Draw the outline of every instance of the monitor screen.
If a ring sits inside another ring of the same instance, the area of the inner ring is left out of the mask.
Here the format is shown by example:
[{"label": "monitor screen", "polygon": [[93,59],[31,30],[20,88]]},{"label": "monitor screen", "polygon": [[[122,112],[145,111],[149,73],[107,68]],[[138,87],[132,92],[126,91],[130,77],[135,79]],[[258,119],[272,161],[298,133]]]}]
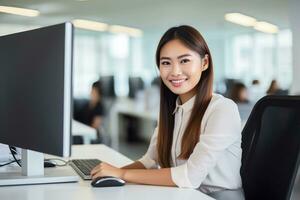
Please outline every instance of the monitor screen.
[{"label": "monitor screen", "polygon": [[4,36],[0,37],[0,143],[2,143],[26,149],[49,154],[61,156],[70,156],[72,103],[72,57],[73,29],[71,23],[64,23],[33,30]]}]

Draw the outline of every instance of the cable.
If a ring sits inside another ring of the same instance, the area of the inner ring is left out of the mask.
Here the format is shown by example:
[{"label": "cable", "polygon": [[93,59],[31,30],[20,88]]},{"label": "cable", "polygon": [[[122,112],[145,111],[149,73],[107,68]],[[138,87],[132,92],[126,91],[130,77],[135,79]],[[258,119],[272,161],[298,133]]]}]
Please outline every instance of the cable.
[{"label": "cable", "polygon": [[14,154],[16,154],[17,153],[15,149],[16,148],[9,145],[9,148],[12,155],[15,161],[16,163],[17,161],[17,163],[21,168],[21,165],[20,160],[17,159]]},{"label": "cable", "polygon": [[[16,147],[10,146],[9,147],[10,151],[14,159],[15,160],[2,164],[0,164],[0,167],[8,165],[15,162],[21,167],[22,166],[20,161],[22,160],[16,158],[15,155],[15,154],[19,154],[18,153],[15,148]],[[49,158],[51,159],[46,159],[43,161],[49,161],[53,160],[53,161],[57,160],[58,161],[63,162],[63,164],[58,164],[57,162],[53,163],[57,166],[64,166],[68,165],[69,161],[67,159],[67,161],[62,159],[56,158]]]},{"label": "cable", "polygon": [[[2,167],[13,163],[17,161],[14,160],[3,164],[0,164],[0,167]],[[18,161],[20,161],[19,159]]]},{"label": "cable", "polygon": [[17,150],[13,147],[12,147],[11,151],[12,150],[14,154],[18,154]]}]

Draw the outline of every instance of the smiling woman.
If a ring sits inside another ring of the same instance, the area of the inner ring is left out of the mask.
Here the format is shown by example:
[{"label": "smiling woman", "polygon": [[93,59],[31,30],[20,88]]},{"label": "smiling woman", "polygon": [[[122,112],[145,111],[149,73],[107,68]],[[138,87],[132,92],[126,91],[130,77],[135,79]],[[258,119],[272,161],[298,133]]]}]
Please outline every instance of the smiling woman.
[{"label": "smiling woman", "polygon": [[193,96],[195,95],[197,87],[195,87],[199,81],[201,77],[202,71],[206,70],[208,66],[208,54],[205,54],[203,60],[196,51],[191,50],[179,40],[175,39],[167,43],[161,50],[161,54],[159,66],[161,77],[165,85],[174,93],[180,95],[180,98],[183,104],[184,103]]},{"label": "smiling woman", "polygon": [[241,187],[240,169],[241,161],[241,146],[240,119],[236,104],[232,101],[220,95],[212,93],[213,75],[213,66],[210,51],[204,39],[197,30],[189,26],[180,26],[169,29],[160,40],[156,53],[156,62],[160,71],[161,83],[160,113],[158,125],[153,135],[147,152],[142,158],[129,165],[122,168],[117,168],[106,163],[102,163],[93,169],[91,173],[93,179],[104,176],[115,176],[129,182],[144,184],[171,186],[199,189],[207,193],[229,189],[237,189]]},{"label": "smiling woman", "polygon": [[[194,96],[197,97],[194,110],[191,117],[194,120],[188,124],[184,135],[185,139],[182,142],[181,157],[187,159],[191,153],[199,138],[200,125],[205,111],[212,97],[213,71],[213,66],[210,51],[205,41],[198,31],[191,27],[187,26],[183,26],[169,29],[162,38],[158,46],[156,54],[156,63],[160,70],[161,78],[164,84],[161,89],[161,98],[162,96],[160,117],[159,132],[168,132],[169,137],[164,134],[159,134],[158,141],[158,149],[161,149],[160,153],[162,165],[170,166],[167,153],[172,145],[172,127],[174,127],[174,121],[170,117],[176,104],[176,100],[178,95],[181,104],[185,103]],[[165,62],[167,57],[170,62]],[[169,105],[174,105],[171,107],[167,106]]]}]

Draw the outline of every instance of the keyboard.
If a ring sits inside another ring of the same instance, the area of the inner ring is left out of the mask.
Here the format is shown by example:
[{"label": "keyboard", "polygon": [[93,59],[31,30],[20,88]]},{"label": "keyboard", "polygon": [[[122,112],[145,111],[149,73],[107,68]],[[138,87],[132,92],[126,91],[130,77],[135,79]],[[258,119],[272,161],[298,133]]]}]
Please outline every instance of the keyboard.
[{"label": "keyboard", "polygon": [[91,180],[91,178],[90,173],[92,169],[100,163],[101,163],[101,161],[97,159],[73,159],[72,161],[71,159],[70,166],[83,178],[81,179],[87,180]]}]

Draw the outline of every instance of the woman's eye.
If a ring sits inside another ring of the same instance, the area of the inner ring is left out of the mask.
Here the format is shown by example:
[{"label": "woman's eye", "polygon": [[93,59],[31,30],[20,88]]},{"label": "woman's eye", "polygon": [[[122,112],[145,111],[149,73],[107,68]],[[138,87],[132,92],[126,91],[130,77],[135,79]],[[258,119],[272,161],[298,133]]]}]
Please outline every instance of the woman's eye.
[{"label": "woman's eye", "polygon": [[188,59],[185,59],[181,60],[181,62],[182,64],[187,63],[191,60]]},{"label": "woman's eye", "polygon": [[163,61],[162,63],[161,61],[161,65],[169,65],[171,63],[167,61]]}]

